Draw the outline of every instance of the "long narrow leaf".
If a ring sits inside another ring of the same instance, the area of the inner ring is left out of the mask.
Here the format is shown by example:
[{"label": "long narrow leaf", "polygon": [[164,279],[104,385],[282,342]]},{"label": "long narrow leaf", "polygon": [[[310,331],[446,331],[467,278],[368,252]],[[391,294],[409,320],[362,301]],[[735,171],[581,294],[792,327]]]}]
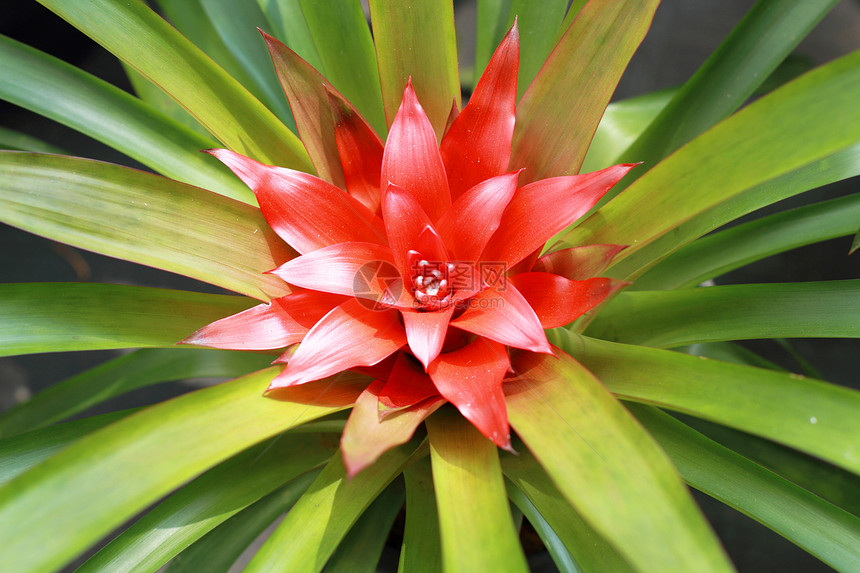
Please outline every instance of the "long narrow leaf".
[{"label": "long narrow leaf", "polygon": [[258,552],[245,570],[249,573],[291,571],[321,571],[335,549],[352,526],[383,489],[398,475],[418,444],[414,441],[403,446],[388,451],[374,464],[361,472],[351,480],[347,479],[341,455],[336,454]]},{"label": "long narrow leaf", "polygon": [[286,44],[303,59],[324,75],[325,71],[319,59],[319,55],[306,21],[302,12],[300,0],[257,0],[258,4],[266,15],[276,33],[272,34]]},{"label": "long narrow leaf", "polygon": [[474,75],[476,79],[482,75],[493,53],[502,40],[508,27],[507,23],[511,0],[477,0],[476,17],[475,52]]},{"label": "long narrow leaf", "polygon": [[652,439],[598,380],[581,365],[562,352],[557,358],[533,353],[521,353],[513,357],[512,366],[519,375],[505,384],[510,423],[564,496],[597,533],[604,537],[635,568],[645,571],[730,571],[731,567],[717,541],[670,462]]},{"label": "long narrow leaf", "polygon": [[527,565],[514,528],[496,447],[456,411],[445,408],[438,411],[426,421],[429,435],[434,485],[438,508],[444,570],[448,572],[497,571],[528,571]]},{"label": "long narrow leaf", "polygon": [[218,465],[185,486],[155,507],[84,563],[78,570],[82,573],[112,570],[129,571],[156,570],[184,549],[236,513],[291,480],[327,461],[337,449],[337,436],[321,434],[312,435],[304,434],[292,435],[287,433],[249,449]]},{"label": "long narrow leaf", "polygon": [[201,0],[201,4],[214,28],[232,54],[252,79],[262,102],[288,127],[294,131],[295,126],[289,106],[281,90],[280,85],[274,73],[265,43],[257,30],[258,28],[266,30],[270,28],[268,20],[256,2],[237,2],[230,0]]},{"label": "long narrow leaf", "polygon": [[[592,0],[579,13],[519,103],[513,143],[511,168],[527,168],[520,176],[520,184],[544,178],[578,173],[593,135],[605,108],[630,58],[647,31],[659,0]],[[571,102],[570,93],[578,96]]]},{"label": "long narrow leaf", "polygon": [[440,141],[454,101],[460,107],[460,87],[454,19],[453,2],[387,2],[383,0],[370,0],[370,7],[382,95],[387,123],[391,124],[400,105],[407,80],[411,77],[415,91]]},{"label": "long narrow leaf", "polygon": [[626,343],[660,347],[671,347],[704,342],[766,338],[833,337],[839,338],[860,337],[860,280],[750,285],[732,285],[668,291],[642,291],[622,293],[606,306],[586,331],[591,336]]},{"label": "long narrow leaf", "polygon": [[60,154],[66,153],[63,149],[18,131],[2,127],[0,127],[0,149]]},{"label": "long narrow leaf", "polygon": [[281,392],[277,399],[261,397],[278,369],[269,369],[231,382],[191,393],[136,413],[86,437],[0,488],[0,521],[17,525],[0,530],[0,560],[9,571],[38,572],[57,569],[146,506],[203,471],[247,448],[280,432],[351,405],[366,382],[366,378],[342,376],[340,380],[324,380]]},{"label": "long narrow leaf", "polygon": [[851,234],[856,231],[857,221],[860,221],[860,194],[855,194],[806,206],[765,217],[704,237],[675,252],[636,280],[633,287],[639,290],[648,290],[690,287],[765,257],[809,244]]},{"label": "long narrow leaf", "polygon": [[860,89],[860,52],[841,58],[806,74],[753,103],[699,137],[649,171],[617,197],[567,235],[566,240],[573,244],[608,243],[631,245],[618,259],[628,257],[691,218],[748,190],[854,145],[860,138],[860,110],[855,101]]},{"label": "long narrow leaf", "polygon": [[538,73],[554,46],[567,10],[568,0],[545,0],[541,2],[536,2],[528,0],[511,0],[508,19],[508,28],[517,17],[521,50],[518,79],[518,98],[522,95]]},{"label": "long narrow leaf", "polygon": [[359,0],[299,0],[328,81],[356,107],[380,135],[387,132],[376,56],[372,38]]},{"label": "long narrow leaf", "polygon": [[442,557],[438,515],[432,476],[431,462],[429,457],[423,457],[414,461],[405,468],[404,473],[406,489],[406,516],[398,570],[403,573],[434,573],[442,570]]},{"label": "long narrow leaf", "polygon": [[279,490],[272,493],[234,515],[174,558],[164,569],[164,573],[227,573],[230,568],[246,549],[265,529],[290,508],[307,489],[320,471],[315,470],[298,477]]},{"label": "long narrow leaf", "polygon": [[254,202],[252,193],[213,157],[199,152],[211,146],[210,140],[164,116],[147,104],[123,91],[58,59],[0,35],[0,75],[8,79],[0,84],[0,97],[86,134],[120,151],[162,174],[183,182],[199,186],[250,203]]},{"label": "long narrow leaf", "polygon": [[273,361],[271,355],[234,351],[190,348],[141,349],[111,360],[52,386],[25,402],[5,412],[0,417],[0,437],[8,436],[49,425],[83,411],[95,405],[138,388],[162,382],[191,378],[221,377],[234,378],[265,367]]},{"label": "long narrow leaf", "polygon": [[76,158],[0,151],[0,221],[49,238],[89,250],[181,274],[263,300],[286,294],[289,290],[281,280],[265,273],[294,256],[292,250],[275,235],[257,208],[171,180],[124,167]]},{"label": "long narrow leaf", "polygon": [[311,165],[298,138],[242,86],[214,63],[201,51],[142,2],[118,0],[94,0],[85,4],[73,0],[41,0],[41,3],[80,30],[170,94],[226,146],[235,151],[264,162],[311,172]]},{"label": "long narrow leaf", "polygon": [[[526,495],[510,482],[506,480],[506,487],[509,499],[528,521],[537,533],[560,573],[578,573],[579,569],[570,552],[558,534],[551,526]],[[558,500],[563,500],[559,493]]]},{"label": "long narrow leaf", "polygon": [[653,165],[739,108],[770,75],[808,33],[835,4],[837,0],[760,0],[688,82],[682,88],[656,119],[617,162],[642,161],[647,165]]},{"label": "long narrow leaf", "polygon": [[[856,414],[860,406],[860,392],[798,375],[721,362],[664,350],[612,343],[559,331],[554,332],[553,339],[587,367],[618,397],[659,406],[709,420],[767,438],[819,457],[860,475],[860,418]],[[778,402],[779,408],[769,407]]]},{"label": "long narrow leaf", "polygon": [[751,461],[712,441],[678,421],[654,408],[632,405],[632,411],[658,441],[670,457],[685,480],[692,486],[752,517],[838,570],[849,571],[860,567],[860,519]]},{"label": "long narrow leaf", "polygon": [[205,294],[152,288],[88,283],[14,283],[0,285],[0,356],[48,352],[164,346],[172,346],[206,324],[248,308],[254,302],[244,297]]}]

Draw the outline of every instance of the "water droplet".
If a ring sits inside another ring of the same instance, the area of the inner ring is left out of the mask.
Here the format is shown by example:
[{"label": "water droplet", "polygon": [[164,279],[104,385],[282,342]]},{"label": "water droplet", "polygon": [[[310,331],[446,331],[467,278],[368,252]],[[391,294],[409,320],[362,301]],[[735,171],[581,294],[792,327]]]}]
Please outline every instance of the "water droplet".
[{"label": "water droplet", "polygon": [[811,416],[809,420],[811,424],[817,424],[818,421],[816,417],[815,416]]}]

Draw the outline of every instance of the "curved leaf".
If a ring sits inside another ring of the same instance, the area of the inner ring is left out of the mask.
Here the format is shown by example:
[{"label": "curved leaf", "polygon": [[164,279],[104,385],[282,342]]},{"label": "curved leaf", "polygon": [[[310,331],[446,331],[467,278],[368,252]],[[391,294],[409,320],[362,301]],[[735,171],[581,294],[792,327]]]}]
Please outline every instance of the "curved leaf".
[{"label": "curved leaf", "polygon": [[298,0],[316,46],[326,77],[336,89],[355,106],[379,134],[385,134],[387,130],[383,108],[377,61],[372,38],[360,2],[356,0]]},{"label": "curved leaf", "polygon": [[540,354],[520,352],[512,358],[512,367],[518,375],[505,383],[509,416],[512,426],[565,497],[596,532],[602,536],[633,566],[644,571],[730,571],[731,567],[718,542],[668,459],[648,434],[592,374],[562,351],[557,358]]},{"label": "curved leaf", "polygon": [[306,21],[302,12],[300,0],[257,0],[258,4],[265,14],[275,31],[273,35],[285,43],[303,59],[316,69],[325,74],[315,45]]},{"label": "curved leaf", "polygon": [[553,338],[597,376],[613,394],[621,398],[656,405],[709,420],[767,438],[821,458],[860,475],[860,416],[860,392],[797,375],[739,365],[663,350],[605,342],[559,330],[553,331]]},{"label": "curved leaf", "polygon": [[561,28],[568,5],[568,0],[545,0],[537,3],[531,0],[512,0],[508,16],[507,29],[512,25],[515,17],[518,24],[521,49],[517,92],[518,98],[522,96],[533,80],[557,43],[556,37],[565,31]]},{"label": "curved leaf", "polygon": [[0,221],[46,237],[92,251],[181,274],[263,300],[288,294],[289,288],[277,277],[263,274],[294,256],[294,252],[274,234],[258,209],[178,182],[124,167],[77,158],[14,152],[0,152]]},{"label": "curved leaf", "polygon": [[138,412],[84,438],[0,488],[0,522],[17,524],[0,530],[0,559],[9,570],[38,572],[57,569],[149,504],[206,469],[273,435],[351,405],[367,381],[363,376],[343,376],[339,379],[328,379],[279,393],[278,399],[262,398],[263,393],[279,369],[271,368],[234,381],[184,395]]},{"label": "curved leaf", "polygon": [[191,378],[222,377],[237,377],[265,367],[271,363],[272,357],[266,354],[190,348],[171,348],[167,349],[143,349],[121,356],[54,385],[25,402],[3,413],[0,417],[0,437],[12,435],[49,425],[83,411],[95,405],[138,388],[162,382]]},{"label": "curved leaf", "polygon": [[292,435],[287,433],[253,447],[214,467],[166,499],[120,534],[76,570],[82,573],[104,571],[155,571],[180,552],[233,515],[288,482],[328,460],[337,449],[337,435],[304,434]]},{"label": "curved leaf", "polygon": [[699,239],[672,254],[636,280],[633,287],[637,290],[652,290],[690,287],[765,257],[809,244],[851,234],[856,231],[857,221],[860,221],[860,194],[855,194],[786,211],[758,219]]},{"label": "curved leaf", "polygon": [[282,514],[289,510],[317,476],[320,470],[316,470],[304,474],[231,517],[171,560],[163,570],[164,573],[227,573],[233,564],[256,538]]},{"label": "curved leaf", "polygon": [[250,77],[262,102],[283,121],[286,126],[294,131],[295,126],[289,106],[280,88],[280,84],[274,73],[265,43],[260,36],[258,29],[267,29],[271,26],[257,3],[252,1],[238,2],[227,0],[201,0],[201,4],[213,27],[222,39],[227,48]]},{"label": "curved leaf", "polygon": [[0,283],[0,356],[47,352],[165,346],[173,346],[191,332],[214,320],[245,309],[254,302],[246,298],[142,287],[88,283]]},{"label": "curved leaf", "polygon": [[23,44],[0,35],[0,74],[7,79],[0,83],[0,98],[4,99],[75,129],[116,149],[164,175],[183,182],[193,184],[254,205],[253,193],[215,159],[199,152],[211,146],[211,140],[198,134],[163,115],[147,104],[123,91],[77,68]]},{"label": "curved leaf", "polygon": [[860,280],[774,284],[717,286],[683,290],[622,292],[604,308],[586,331],[589,336],[626,343],[660,347],[671,347],[704,342],[766,338],[834,337],[839,338],[860,337]]},{"label": "curved leaf", "polygon": [[60,148],[39,139],[11,129],[0,127],[0,149],[27,151],[45,153],[62,154],[66,152]]},{"label": "curved leaf", "polygon": [[446,407],[436,412],[425,422],[429,433],[434,488],[438,508],[443,567],[446,572],[499,571],[527,571],[528,567],[514,528],[498,457],[496,446],[455,410]]},{"label": "curved leaf", "polygon": [[835,4],[836,0],[768,0],[758,2],[693,76],[678,92],[660,114],[624,153],[615,162],[641,161],[648,165],[653,165],[739,108],[770,75],[794,48]]},{"label": "curved leaf", "polygon": [[689,484],[764,524],[837,570],[848,571],[860,567],[860,519],[780,476],[714,442],[680,422],[654,408],[632,405],[631,410],[666,451],[683,477]]},{"label": "curved leaf", "polygon": [[310,172],[312,168],[299,139],[243,87],[195,46],[142,2],[129,2],[122,0],[95,0],[83,4],[74,0],[39,0],[43,5],[86,34],[172,96],[226,146],[233,150],[266,163]]},{"label": "curved leaf", "polygon": [[[624,260],[688,220],[742,193],[850,147],[860,141],[860,109],[855,103],[860,86],[860,51],[841,58],[806,74],[753,103],[699,137],[646,173],[621,194],[587,219],[564,238],[572,244],[610,243],[631,245],[615,261]],[[641,267],[660,255],[652,253],[649,261],[639,261]],[[673,234],[667,240],[671,246],[679,241]],[[630,274],[637,269],[624,269]]]},{"label": "curved leaf", "polygon": [[391,124],[400,106],[407,80],[411,77],[413,86],[439,140],[444,133],[453,102],[459,107],[461,102],[453,3],[449,2],[387,2],[383,0],[371,0],[369,4],[383,101],[387,123]]},{"label": "curved leaf", "polygon": [[411,462],[404,470],[406,490],[406,506],[404,532],[400,555],[398,571],[402,573],[435,573],[442,570],[442,556],[437,507],[433,483],[431,463],[429,455]]},{"label": "curved leaf", "polygon": [[[581,10],[519,102],[510,169],[527,168],[520,176],[520,184],[555,176],[577,174],[604,110],[626,65],[647,31],[659,0],[592,0]],[[571,103],[570,94],[581,95]]]},{"label": "curved leaf", "polygon": [[324,468],[317,478],[258,552],[244,571],[248,573],[292,571],[321,571],[335,549],[352,526],[384,488],[399,474],[418,444],[416,440],[408,444],[388,451],[377,462],[360,473],[351,480],[347,479],[341,456],[336,454]]}]

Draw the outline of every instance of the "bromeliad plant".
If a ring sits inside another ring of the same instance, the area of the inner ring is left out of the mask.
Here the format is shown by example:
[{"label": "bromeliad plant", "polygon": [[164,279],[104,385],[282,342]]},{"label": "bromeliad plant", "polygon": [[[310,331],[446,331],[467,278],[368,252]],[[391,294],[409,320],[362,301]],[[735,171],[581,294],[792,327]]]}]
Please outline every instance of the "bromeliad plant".
[{"label": "bromeliad plant", "polygon": [[[757,338],[860,336],[860,281],[696,287],[711,278],[778,252],[858,231],[860,194],[760,218],[708,234],[743,214],[860,171],[860,54],[852,54],[808,72],[736,112],[834,2],[760,1],[696,75],[679,90],[606,106],[621,74],[649,26],[657,1],[479,2],[477,82],[462,110],[452,3],[370,2],[371,35],[358,1],[157,2],[163,12],[199,49],[141,2],[42,0],[48,7],[120,57],[140,97],[129,95],[11,39],[0,40],[0,95],[109,143],[162,175],[73,157],[11,151],[0,154],[0,220],[71,245],[179,273],[244,295],[219,295],[105,284],[9,284],[0,286],[0,347],[5,355],[75,350],[141,348],[46,390],[0,417],[0,550],[5,571],[46,571],[59,569],[149,505],[170,494],[84,563],[81,570],[225,571],[268,524],[287,515],[254,555],[247,571],[374,570],[387,539],[399,541],[400,570],[521,571],[528,566],[516,533],[527,519],[561,571],[726,571],[731,565],[683,482],[751,516],[839,570],[860,567],[860,393],[782,370],[729,341]],[[200,376],[236,378],[144,409],[63,421],[110,397],[157,382]]]}]

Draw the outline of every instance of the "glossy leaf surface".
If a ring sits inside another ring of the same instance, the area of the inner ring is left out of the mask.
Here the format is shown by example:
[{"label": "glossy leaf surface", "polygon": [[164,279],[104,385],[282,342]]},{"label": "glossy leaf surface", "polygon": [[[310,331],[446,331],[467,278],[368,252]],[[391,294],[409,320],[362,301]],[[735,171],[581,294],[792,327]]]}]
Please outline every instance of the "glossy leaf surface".
[{"label": "glossy leaf surface", "polygon": [[100,162],[68,157],[10,152],[2,152],[0,161],[3,177],[0,181],[0,221],[46,237],[92,251],[181,274],[263,300],[287,294],[289,288],[277,277],[262,274],[292,257],[295,253],[273,233],[258,209],[193,187],[140,171]]}]

